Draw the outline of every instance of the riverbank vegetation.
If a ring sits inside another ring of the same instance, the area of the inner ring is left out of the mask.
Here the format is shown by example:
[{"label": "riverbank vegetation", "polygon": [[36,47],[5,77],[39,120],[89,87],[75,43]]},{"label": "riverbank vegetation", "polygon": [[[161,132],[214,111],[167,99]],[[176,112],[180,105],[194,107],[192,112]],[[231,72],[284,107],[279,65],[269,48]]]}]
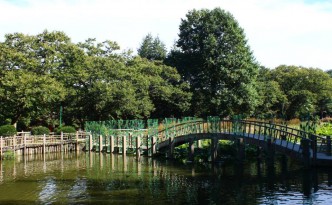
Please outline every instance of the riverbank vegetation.
[{"label": "riverbank vegetation", "polygon": [[205,117],[210,115],[223,117],[238,114],[244,114],[248,117],[275,117],[287,120],[315,115],[323,118],[332,114],[332,79],[329,71],[326,72],[318,68],[308,68],[290,65],[281,65],[276,68],[267,68],[259,64],[248,44],[244,31],[233,16],[220,8],[210,10],[193,10],[188,12],[185,18],[181,20],[178,39],[174,47],[168,52],[160,37],[154,37],[150,34],[144,37],[136,54],[129,50],[120,50],[120,46],[115,42],[108,40],[100,43],[90,37],[84,42],[74,43],[63,31],[45,31],[36,35],[18,33],[6,34],[3,42],[0,43],[0,125],[9,124],[17,125],[17,130],[26,130],[39,125],[46,126],[52,131],[62,123],[66,125],[73,125],[77,128],[83,128],[85,121],[94,121],[116,119],[139,119],[190,116]]}]

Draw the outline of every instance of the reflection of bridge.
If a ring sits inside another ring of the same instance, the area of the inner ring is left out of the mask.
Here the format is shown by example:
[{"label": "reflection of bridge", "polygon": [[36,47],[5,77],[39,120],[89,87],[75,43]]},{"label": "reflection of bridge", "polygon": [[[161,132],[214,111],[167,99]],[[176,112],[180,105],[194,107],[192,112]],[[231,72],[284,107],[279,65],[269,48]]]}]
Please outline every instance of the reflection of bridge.
[{"label": "reflection of bridge", "polygon": [[[97,132],[101,133],[101,127],[97,130],[90,129],[91,133],[86,145],[87,150],[118,152],[126,153],[129,149],[139,155],[141,150],[147,150],[151,156],[166,149],[168,157],[172,158],[176,146],[187,143],[189,144],[189,157],[193,158],[196,142],[205,139],[211,140],[211,158],[213,162],[217,158],[218,144],[218,140],[231,140],[236,142],[240,156],[244,156],[244,144],[256,145],[263,148],[273,154],[275,150],[288,156],[300,159],[304,161],[306,165],[332,165],[331,146],[331,141],[329,137],[322,137],[300,130],[283,125],[255,121],[241,120],[228,120],[216,118],[205,121],[201,120],[188,120],[181,122],[174,120],[165,124],[159,125],[159,129],[155,127],[148,127],[148,129],[109,129],[110,133],[106,138],[101,135],[96,135]],[[107,130],[107,126],[103,125],[103,130]]]}]

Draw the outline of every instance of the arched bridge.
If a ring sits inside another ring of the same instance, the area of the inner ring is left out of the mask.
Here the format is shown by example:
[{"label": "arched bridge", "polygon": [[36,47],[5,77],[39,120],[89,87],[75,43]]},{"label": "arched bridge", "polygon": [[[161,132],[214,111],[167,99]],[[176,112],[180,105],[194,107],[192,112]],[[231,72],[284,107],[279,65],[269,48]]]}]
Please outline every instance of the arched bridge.
[{"label": "arched bridge", "polygon": [[182,144],[188,143],[189,147],[190,157],[194,155],[195,146],[194,142],[205,139],[211,139],[211,157],[212,161],[217,158],[218,140],[231,140],[237,142],[239,150],[244,148],[243,144],[249,144],[258,146],[270,152],[277,151],[294,158],[302,159],[306,164],[317,165],[325,165],[332,166],[331,145],[331,141],[330,137],[323,137],[284,125],[256,121],[242,120],[233,120],[216,118],[211,120],[188,120],[181,122],[174,120],[164,124],[158,124],[159,128],[154,126],[146,129],[110,129],[110,133],[106,138],[101,135],[93,137],[91,134],[86,147],[90,150],[94,148],[97,152],[104,150],[112,152],[119,151],[123,153],[127,152],[128,148],[140,155],[140,150],[146,150],[152,155],[166,150],[168,157],[172,157],[175,147]]}]

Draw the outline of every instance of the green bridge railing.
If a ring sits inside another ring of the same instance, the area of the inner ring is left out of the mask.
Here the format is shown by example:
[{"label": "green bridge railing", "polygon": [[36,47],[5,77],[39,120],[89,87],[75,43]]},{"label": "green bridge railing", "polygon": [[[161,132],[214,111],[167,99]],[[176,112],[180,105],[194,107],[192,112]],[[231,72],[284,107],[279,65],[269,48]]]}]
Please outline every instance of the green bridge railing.
[{"label": "green bridge railing", "polygon": [[[114,136],[114,147],[122,147],[123,142],[122,137],[126,135],[126,145],[130,148],[134,149],[138,146],[135,143],[137,137],[141,138],[139,146],[143,146],[147,149],[153,146],[153,142],[159,144],[166,141],[170,138],[174,138],[192,134],[227,133],[236,137],[256,137],[261,138],[265,141],[270,140],[273,142],[286,143],[286,147],[292,146],[292,150],[300,152],[302,147],[298,146],[302,140],[306,140],[310,142],[313,158],[319,152],[331,154],[331,142],[330,137],[319,136],[314,134],[315,124],[311,122],[302,123],[299,130],[284,124],[275,124],[271,122],[243,120],[241,116],[234,116],[230,118],[222,119],[220,117],[210,116],[205,120],[193,117],[186,117],[181,119],[169,118],[159,121],[155,119],[141,120],[115,120],[96,122],[97,121],[86,122],[85,126],[85,130],[90,133],[94,142],[93,144],[99,152],[99,144],[107,145],[110,144],[110,138],[106,136]],[[100,135],[105,136],[102,142],[98,141]],[[91,149],[88,145],[88,141],[86,146]]]}]

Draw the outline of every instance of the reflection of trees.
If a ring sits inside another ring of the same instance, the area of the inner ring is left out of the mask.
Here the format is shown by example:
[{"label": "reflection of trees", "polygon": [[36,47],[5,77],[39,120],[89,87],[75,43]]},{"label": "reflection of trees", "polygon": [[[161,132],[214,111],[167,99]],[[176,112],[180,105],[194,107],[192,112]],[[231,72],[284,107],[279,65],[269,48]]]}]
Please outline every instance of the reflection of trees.
[{"label": "reflection of trees", "polygon": [[[80,155],[62,154],[57,157],[45,155],[45,161],[43,157],[19,162],[8,162],[2,165],[2,185],[13,180],[21,181],[20,187],[28,187],[35,192],[35,196],[29,196],[42,203],[49,201],[67,203],[86,203],[90,202],[135,204],[139,203],[150,204],[240,204],[274,203],[293,197],[302,201],[304,195],[313,202],[317,200],[312,193],[317,192],[319,187],[331,186],[331,170],[315,170],[290,167],[292,162],[284,158],[278,159],[272,164],[262,161],[258,161],[254,163],[241,163],[214,165],[180,165],[170,161],[166,163],[149,158],[142,158],[138,161],[135,157],[92,153]],[[5,193],[4,186],[0,186],[0,194]],[[23,189],[17,188],[17,193],[24,193]],[[45,165],[46,173],[42,172]]]}]

